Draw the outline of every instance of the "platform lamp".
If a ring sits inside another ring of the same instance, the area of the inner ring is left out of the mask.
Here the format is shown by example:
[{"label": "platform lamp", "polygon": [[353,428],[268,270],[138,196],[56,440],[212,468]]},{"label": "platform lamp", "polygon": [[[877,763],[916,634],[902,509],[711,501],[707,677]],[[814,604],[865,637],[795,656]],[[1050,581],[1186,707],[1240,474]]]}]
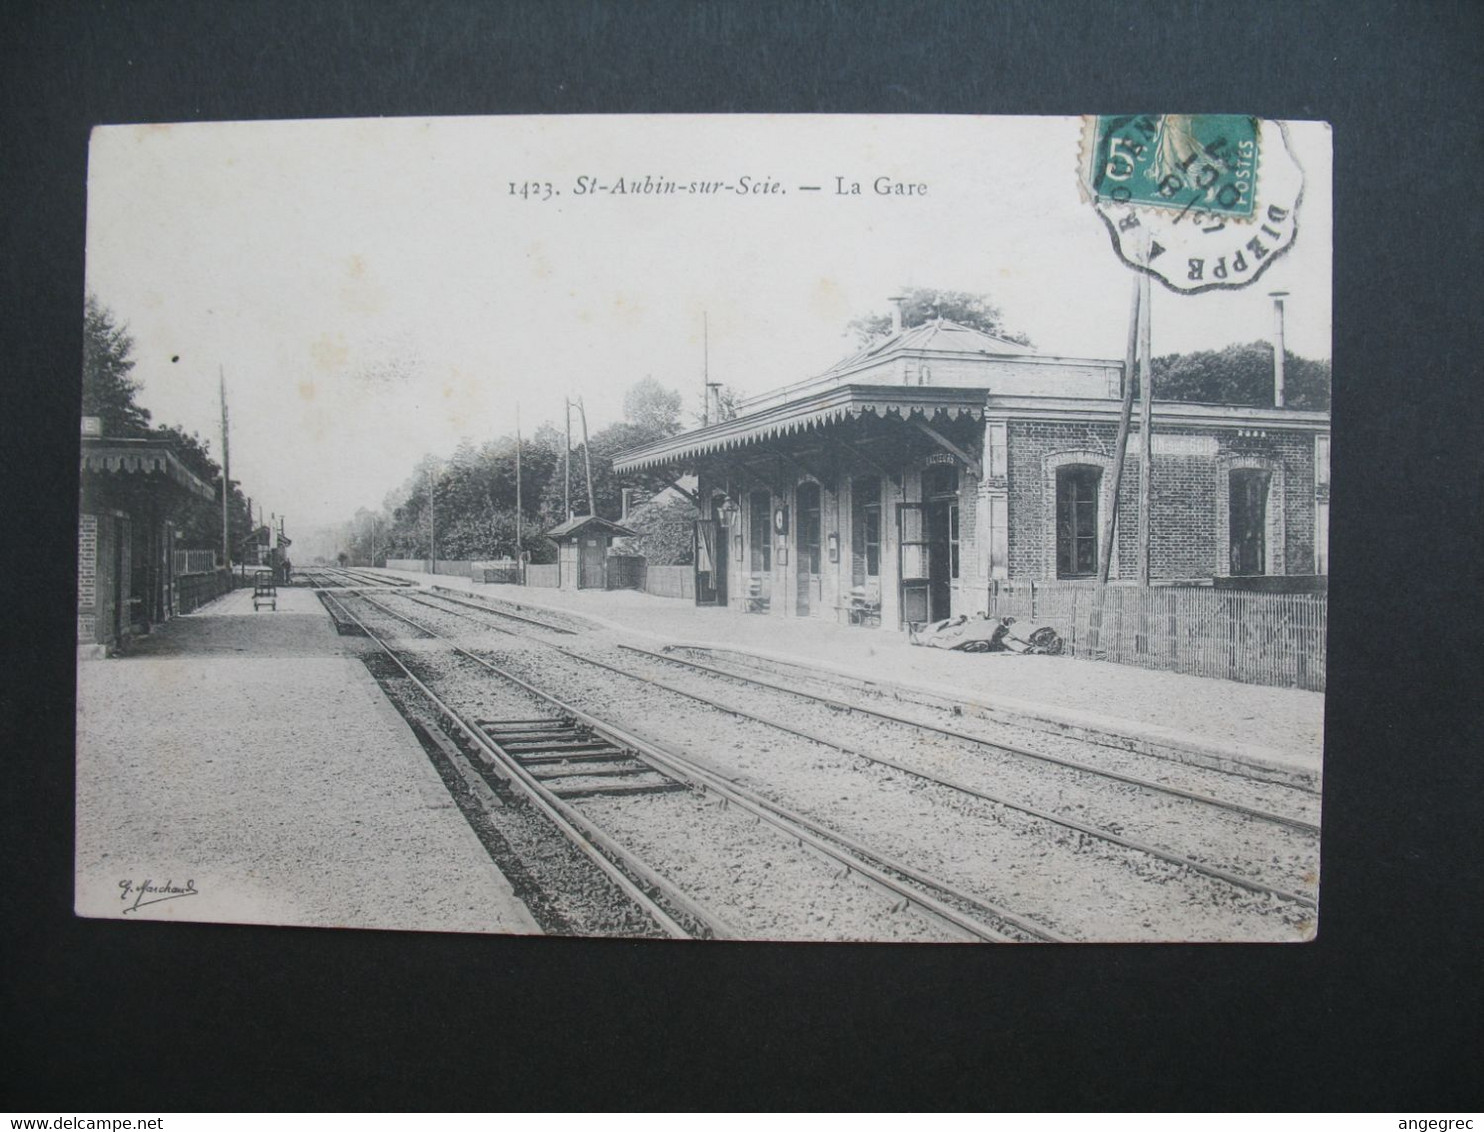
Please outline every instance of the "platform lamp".
[{"label": "platform lamp", "polygon": [[736,517],[739,513],[738,509],[734,501],[728,495],[725,499],[721,509],[721,515],[724,525],[730,529],[733,525]]}]

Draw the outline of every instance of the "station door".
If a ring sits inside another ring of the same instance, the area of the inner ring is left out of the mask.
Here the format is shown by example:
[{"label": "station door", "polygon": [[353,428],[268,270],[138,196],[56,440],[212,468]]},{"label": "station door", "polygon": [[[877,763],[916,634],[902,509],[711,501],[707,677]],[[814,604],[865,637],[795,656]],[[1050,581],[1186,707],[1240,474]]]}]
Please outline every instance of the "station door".
[{"label": "station door", "polygon": [[604,589],[606,584],[604,572],[606,549],[606,538],[590,536],[582,539],[579,556],[579,588],[589,588]]},{"label": "station door", "polygon": [[807,616],[820,613],[822,604],[821,530],[820,488],[816,483],[800,484],[797,490],[797,595],[796,612],[798,616]]}]

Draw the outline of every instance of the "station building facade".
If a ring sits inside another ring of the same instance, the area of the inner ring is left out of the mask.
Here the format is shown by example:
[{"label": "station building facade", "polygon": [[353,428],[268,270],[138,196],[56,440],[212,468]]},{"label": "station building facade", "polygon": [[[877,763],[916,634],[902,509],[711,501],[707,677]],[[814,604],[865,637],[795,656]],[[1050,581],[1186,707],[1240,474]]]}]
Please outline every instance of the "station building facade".
[{"label": "station building facade", "polygon": [[[1095,579],[1104,518],[1114,506],[1113,473],[1123,379],[1122,362],[1046,355],[944,319],[893,333],[815,378],[745,401],[736,417],[629,451],[614,461],[616,473],[695,474],[702,517],[697,543],[696,600],[784,616],[808,616],[892,628],[986,610],[992,583]],[[1155,401],[1152,437],[1151,578],[1166,581],[1327,573],[1329,416],[1325,412]],[[1136,568],[1141,439],[1134,414],[1113,533],[1112,578],[1131,578]]]},{"label": "station building facade", "polygon": [[92,430],[81,439],[78,555],[77,638],[79,647],[92,656],[113,651],[179,612],[181,604],[180,580],[176,562],[178,518],[193,501],[213,502],[216,490],[183,464],[169,443],[152,439],[103,438],[94,418],[85,418],[83,428]]}]

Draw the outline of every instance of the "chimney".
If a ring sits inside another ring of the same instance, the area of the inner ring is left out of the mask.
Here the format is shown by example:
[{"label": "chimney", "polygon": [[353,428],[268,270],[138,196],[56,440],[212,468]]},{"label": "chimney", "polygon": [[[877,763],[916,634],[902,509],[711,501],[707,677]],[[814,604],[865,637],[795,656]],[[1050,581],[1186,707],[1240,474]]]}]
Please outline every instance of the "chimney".
[{"label": "chimney", "polygon": [[1274,406],[1282,408],[1285,404],[1285,385],[1284,300],[1289,292],[1271,292],[1274,305],[1274,328],[1273,332],[1274,370]]},{"label": "chimney", "polygon": [[888,300],[892,305],[892,314],[891,333],[898,336],[903,330],[904,306],[907,300],[905,296],[893,296]]}]

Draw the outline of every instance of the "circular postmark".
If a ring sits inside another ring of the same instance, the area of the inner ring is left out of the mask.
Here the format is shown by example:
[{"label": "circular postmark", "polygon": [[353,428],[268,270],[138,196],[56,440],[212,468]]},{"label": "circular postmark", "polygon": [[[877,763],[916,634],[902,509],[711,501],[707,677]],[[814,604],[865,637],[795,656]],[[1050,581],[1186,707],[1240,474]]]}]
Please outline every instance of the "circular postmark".
[{"label": "circular postmark", "polygon": [[1256,281],[1295,241],[1303,178],[1281,123],[1237,115],[1116,115],[1084,117],[1080,167],[1081,189],[1108,228],[1116,252],[1126,264],[1160,279],[1170,290],[1190,294],[1216,289],[1245,287]]}]

